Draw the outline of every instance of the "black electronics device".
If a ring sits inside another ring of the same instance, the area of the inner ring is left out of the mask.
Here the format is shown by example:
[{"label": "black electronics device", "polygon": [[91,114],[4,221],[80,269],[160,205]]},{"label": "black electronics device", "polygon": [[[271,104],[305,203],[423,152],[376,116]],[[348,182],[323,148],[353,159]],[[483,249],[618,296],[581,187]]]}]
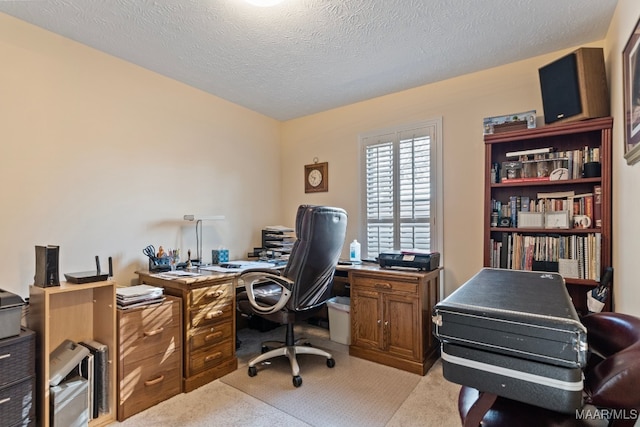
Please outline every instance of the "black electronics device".
[{"label": "black electronics device", "polygon": [[411,251],[389,251],[378,254],[378,262],[381,268],[397,267],[412,268],[420,270],[431,271],[436,269],[439,267],[440,259],[440,254],[436,252],[427,253]]},{"label": "black electronics device", "polygon": [[65,278],[69,283],[78,284],[90,283],[95,282],[107,280],[108,277],[113,275],[112,266],[112,259],[113,258],[109,257],[109,270],[108,274],[101,271],[99,256],[95,256],[96,266],[96,270],[90,271],[70,273],[65,273]]},{"label": "black electronics device", "polygon": [[35,246],[36,268],[34,280],[34,285],[40,287],[46,287],[59,286],[59,246],[46,245],[48,246]]}]

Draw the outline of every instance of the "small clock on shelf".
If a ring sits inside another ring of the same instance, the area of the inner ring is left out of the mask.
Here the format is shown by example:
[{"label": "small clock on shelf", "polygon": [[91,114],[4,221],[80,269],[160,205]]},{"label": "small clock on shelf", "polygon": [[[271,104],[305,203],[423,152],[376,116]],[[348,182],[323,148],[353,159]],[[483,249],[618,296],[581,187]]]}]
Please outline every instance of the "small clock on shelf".
[{"label": "small clock on shelf", "polygon": [[562,168],[557,168],[552,171],[549,176],[550,181],[567,180],[569,177],[568,172],[568,168],[560,167]]},{"label": "small clock on shelf", "polygon": [[322,192],[328,192],[328,162],[324,162],[322,163],[316,163],[304,166],[305,170],[304,176],[305,180],[305,193]]}]

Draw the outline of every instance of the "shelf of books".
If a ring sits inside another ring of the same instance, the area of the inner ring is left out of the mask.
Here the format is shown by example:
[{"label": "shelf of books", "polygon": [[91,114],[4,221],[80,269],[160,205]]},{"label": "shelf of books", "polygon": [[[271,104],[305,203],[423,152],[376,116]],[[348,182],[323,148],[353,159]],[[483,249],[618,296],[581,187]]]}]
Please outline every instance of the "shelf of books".
[{"label": "shelf of books", "polygon": [[[563,276],[569,292],[579,313],[587,313],[586,293],[600,284],[603,271],[611,265],[611,137],[612,119],[608,117],[485,136],[485,190],[484,265],[488,267],[557,272]],[[604,310],[612,310],[611,291]]]}]

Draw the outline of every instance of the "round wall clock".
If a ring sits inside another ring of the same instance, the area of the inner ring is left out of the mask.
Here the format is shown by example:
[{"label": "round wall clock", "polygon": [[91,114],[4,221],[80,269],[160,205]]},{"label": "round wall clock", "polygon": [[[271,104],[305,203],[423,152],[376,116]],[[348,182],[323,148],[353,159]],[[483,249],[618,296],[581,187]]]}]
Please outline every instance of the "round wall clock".
[{"label": "round wall clock", "polygon": [[305,193],[320,192],[324,192],[328,191],[328,162],[316,163],[308,165],[305,165],[305,172],[304,176],[305,180]]}]

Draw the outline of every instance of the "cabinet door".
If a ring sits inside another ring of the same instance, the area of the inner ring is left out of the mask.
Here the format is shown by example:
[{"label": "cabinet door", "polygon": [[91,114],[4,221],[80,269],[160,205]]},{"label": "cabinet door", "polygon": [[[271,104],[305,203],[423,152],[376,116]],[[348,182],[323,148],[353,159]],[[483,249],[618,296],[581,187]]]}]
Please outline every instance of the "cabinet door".
[{"label": "cabinet door", "polygon": [[382,316],[383,312],[382,307],[382,299],[380,293],[373,291],[357,289],[352,289],[352,345],[365,348],[382,349]]},{"label": "cabinet door", "polygon": [[389,353],[408,359],[419,360],[422,346],[422,340],[419,315],[420,311],[419,302],[415,296],[411,296],[400,294],[388,293],[384,295],[384,316],[385,340],[384,347]]}]

